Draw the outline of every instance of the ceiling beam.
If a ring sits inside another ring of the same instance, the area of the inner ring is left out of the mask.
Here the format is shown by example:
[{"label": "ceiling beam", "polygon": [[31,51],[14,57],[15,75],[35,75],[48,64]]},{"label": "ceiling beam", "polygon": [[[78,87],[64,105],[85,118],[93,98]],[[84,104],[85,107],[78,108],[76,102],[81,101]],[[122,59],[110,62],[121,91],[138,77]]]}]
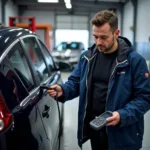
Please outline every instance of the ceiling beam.
[{"label": "ceiling beam", "polygon": [[[120,7],[121,5],[120,3],[114,2],[102,2],[95,0],[91,1],[87,1],[75,0],[76,1],[72,0],[71,4],[75,6],[72,7],[81,7],[85,8],[86,7],[90,8],[92,7],[97,9],[98,8],[104,8],[106,9],[115,8],[115,9]],[[16,5],[41,5],[39,6],[45,5],[50,6],[54,7],[53,6],[57,7],[58,5],[58,8],[60,4],[64,6],[64,1],[62,0],[59,1],[61,2],[57,3],[38,3],[37,0],[25,0],[27,1],[21,0],[15,0]]]},{"label": "ceiling beam", "polygon": [[111,8],[116,9],[120,7],[121,5],[121,3],[113,2],[104,2],[96,1],[96,5],[93,0],[93,2],[89,1],[91,2],[85,2],[79,1],[81,2],[75,1],[77,2],[73,2],[71,3],[75,6],[73,7],[77,6],[75,7],[81,7],[86,8],[84,7],[93,8],[99,9],[97,8],[102,9],[110,9]]},{"label": "ceiling beam", "polygon": [[24,6],[28,9],[33,10],[40,10],[59,11],[64,11],[69,13],[70,14],[75,14],[77,12],[86,12],[84,13],[93,12],[97,12],[103,9],[118,9],[122,6],[123,2],[107,2],[95,0],[91,1],[81,0],[71,0],[72,8],[73,9],[66,9],[65,5],[64,0],[59,0],[59,3],[38,3],[37,0],[25,0],[27,1],[21,0],[14,0],[15,4],[19,6]]}]

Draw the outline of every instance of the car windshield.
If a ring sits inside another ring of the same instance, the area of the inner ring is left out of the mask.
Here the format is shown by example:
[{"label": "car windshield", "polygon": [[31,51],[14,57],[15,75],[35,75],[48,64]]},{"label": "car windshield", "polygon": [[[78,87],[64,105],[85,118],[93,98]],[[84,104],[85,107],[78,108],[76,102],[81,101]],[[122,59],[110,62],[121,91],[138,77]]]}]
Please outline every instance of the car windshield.
[{"label": "car windshield", "polygon": [[69,43],[65,42],[63,42],[59,44],[56,48],[57,51],[64,51],[68,49],[75,50],[79,49],[79,43],[77,42],[73,42]]}]

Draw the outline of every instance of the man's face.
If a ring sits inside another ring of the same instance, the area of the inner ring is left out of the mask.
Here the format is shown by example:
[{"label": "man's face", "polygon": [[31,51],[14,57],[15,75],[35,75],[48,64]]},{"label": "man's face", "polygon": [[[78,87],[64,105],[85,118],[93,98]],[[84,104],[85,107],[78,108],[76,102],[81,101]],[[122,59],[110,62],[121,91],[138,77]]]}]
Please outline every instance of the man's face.
[{"label": "man's face", "polygon": [[109,24],[107,23],[105,23],[105,24],[99,27],[98,27],[94,25],[93,26],[93,34],[95,43],[99,51],[104,52],[104,53],[107,52],[111,51],[114,47],[114,45],[117,41],[117,39],[119,35],[119,31],[117,28],[117,30],[113,32],[111,29]]}]

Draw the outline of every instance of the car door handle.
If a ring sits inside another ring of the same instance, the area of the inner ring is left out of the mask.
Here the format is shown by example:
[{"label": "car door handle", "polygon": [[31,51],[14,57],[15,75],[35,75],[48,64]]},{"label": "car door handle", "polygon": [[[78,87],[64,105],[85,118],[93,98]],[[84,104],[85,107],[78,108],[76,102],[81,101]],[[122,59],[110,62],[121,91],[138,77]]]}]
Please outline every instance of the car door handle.
[{"label": "car door handle", "polygon": [[57,83],[60,77],[60,72],[58,71],[53,77],[51,81],[48,83],[51,85],[53,85]]},{"label": "car door handle", "polygon": [[42,113],[42,117],[44,118],[46,118],[44,117],[49,118],[49,112],[51,109],[51,107],[46,105],[44,107],[44,111]]}]

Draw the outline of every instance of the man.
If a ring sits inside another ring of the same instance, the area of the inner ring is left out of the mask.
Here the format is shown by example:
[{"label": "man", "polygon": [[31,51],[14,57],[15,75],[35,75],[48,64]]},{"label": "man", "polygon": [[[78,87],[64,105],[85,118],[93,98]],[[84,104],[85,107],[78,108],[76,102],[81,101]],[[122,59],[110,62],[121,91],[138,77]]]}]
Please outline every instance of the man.
[{"label": "man", "polygon": [[[58,94],[60,101],[64,102],[80,95],[78,118],[78,141],[80,148],[86,140],[90,139],[91,141],[92,150],[138,150],[142,147],[142,143],[144,128],[144,114],[150,109],[150,79],[146,63],[144,59],[132,49],[131,43],[125,38],[119,37],[118,20],[116,14],[111,11],[103,10],[95,15],[91,22],[93,27],[93,33],[95,44],[82,54],[79,62],[73,71],[67,82],[61,85],[55,85],[51,87],[53,89],[48,91],[51,96]],[[107,110],[113,112],[113,116],[107,119],[108,123],[106,127],[98,131],[91,129],[89,125],[90,121]]]}]

